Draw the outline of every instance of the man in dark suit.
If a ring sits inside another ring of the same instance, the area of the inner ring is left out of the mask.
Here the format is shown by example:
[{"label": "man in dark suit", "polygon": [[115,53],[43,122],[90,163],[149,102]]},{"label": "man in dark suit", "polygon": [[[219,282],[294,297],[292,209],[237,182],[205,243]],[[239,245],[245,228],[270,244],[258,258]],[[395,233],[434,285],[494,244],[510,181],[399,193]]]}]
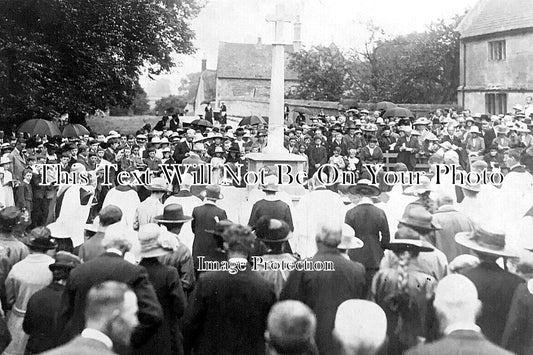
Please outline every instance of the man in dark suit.
[{"label": "man in dark suit", "polygon": [[[443,339],[430,343],[417,346],[408,351],[405,355],[424,355],[428,354],[437,355],[457,355],[461,354],[478,355],[510,355],[511,353],[501,348],[487,340],[481,332],[479,327],[475,323],[477,315],[482,306],[481,302],[478,298],[478,293],[474,284],[467,278],[461,275],[455,274],[446,277],[440,281],[436,290],[434,304],[444,335]],[[501,323],[506,323],[503,319]]]},{"label": "man in dark suit", "polygon": [[307,152],[308,156],[309,164],[309,176],[313,176],[320,166],[324,165],[328,161],[327,150],[323,144],[323,140],[321,136],[315,135],[314,140],[314,144],[309,147]]},{"label": "man in dark suit", "polygon": [[119,207],[112,205],[108,205],[101,210],[98,216],[98,229],[94,235],[80,246],[78,255],[85,263],[101,255],[106,251],[102,244],[102,239],[103,241],[105,231],[107,227],[118,222],[122,219],[122,212]]},{"label": "man in dark suit", "polygon": [[[125,283],[131,287],[137,296],[139,308],[138,314],[140,323],[133,332],[131,338],[131,347],[138,348],[147,342],[156,332],[162,321],[163,315],[161,306],[158,301],[154,290],[148,279],[147,273],[145,268],[131,263],[123,259],[124,254],[131,248],[131,242],[126,229],[117,223],[106,229],[105,235],[102,244],[106,250],[104,254],[79,266],[71,272],[66,284],[62,299],[62,304],[59,316],[59,324],[58,329],[62,329],[64,340],[71,339],[82,331],[85,323],[85,312],[87,295],[92,287],[105,281],[112,280]],[[131,349],[121,349],[120,353],[127,353]]]},{"label": "man in dark suit", "polygon": [[138,300],[134,292],[125,284],[113,281],[108,281],[101,284],[96,285],[89,290],[87,298],[85,313],[87,317],[85,327],[81,334],[68,343],[60,347],[45,353],[47,355],[92,355],[96,354],[103,355],[111,355],[116,354],[112,349],[118,345],[127,345],[133,330],[139,323],[137,316],[138,309],[137,304]]},{"label": "man in dark suit", "polygon": [[497,134],[495,130],[495,126],[493,126],[483,131],[483,137],[485,145],[485,152],[488,152],[490,147],[497,136]]},{"label": "man in dark suit", "polygon": [[234,225],[227,228],[223,234],[229,264],[235,267],[234,271],[215,271],[202,274],[191,297],[191,302],[184,316],[184,337],[188,343],[188,347],[193,349],[195,354],[209,355],[226,354],[255,355],[265,354],[265,347],[264,336],[268,314],[276,299],[273,286],[253,270],[246,260],[252,249],[255,238],[248,227]]},{"label": "man in dark suit", "polygon": [[186,134],[186,140],[182,142],[177,143],[174,151],[172,156],[176,164],[182,164],[183,160],[184,159],[189,156],[189,154],[193,149],[193,142],[195,134],[195,130],[189,129]]},{"label": "man in dark suit", "polygon": [[471,232],[465,232],[456,234],[456,242],[474,251],[476,255],[481,261],[479,265],[462,273],[473,282],[476,287],[483,306],[477,323],[488,340],[500,345],[515,289],[525,280],[517,275],[502,269],[495,261],[501,257],[518,257],[518,253],[505,245],[505,234],[484,226],[478,226]]},{"label": "man in dark suit", "polygon": [[416,155],[420,150],[420,146],[417,137],[411,135],[412,129],[409,127],[404,127],[403,130],[405,134],[399,138],[395,146],[395,150],[398,152],[397,161],[399,163],[403,163],[407,166],[408,170],[413,171],[416,165]]},{"label": "man in dark suit", "polygon": [[194,265],[196,270],[198,269],[198,257],[201,256],[211,255],[218,247],[215,239],[211,233],[207,232],[207,230],[214,230],[217,222],[227,219],[226,211],[216,206],[216,201],[221,199],[220,186],[216,185],[208,185],[206,188],[205,204],[194,208],[192,215],[193,218],[191,226],[195,236],[193,242],[192,253]]},{"label": "man in dark suit", "polygon": [[348,211],[345,216],[345,223],[352,227],[356,231],[355,236],[364,242],[364,246],[359,249],[352,249],[348,252],[350,259],[361,263],[365,266],[366,272],[367,286],[370,286],[373,277],[379,268],[380,262],[384,254],[384,247],[390,242],[390,233],[387,218],[384,211],[374,205],[372,199],[380,194],[380,189],[376,186],[371,184],[369,180],[361,179],[357,184],[349,189],[349,193],[355,196],[358,200],[357,205]]},{"label": "man in dark suit", "polygon": [[337,307],[347,299],[364,298],[365,282],[365,276],[360,266],[342,256],[336,247],[341,243],[342,229],[340,225],[319,225],[316,237],[318,251],[313,258],[313,262],[320,262],[334,265],[333,271],[295,270],[291,272],[285,286],[280,295],[280,300],[294,299],[303,302],[315,312],[317,320],[317,326],[316,341],[320,354],[336,354],[340,351],[338,343],[333,340],[332,333]]}]

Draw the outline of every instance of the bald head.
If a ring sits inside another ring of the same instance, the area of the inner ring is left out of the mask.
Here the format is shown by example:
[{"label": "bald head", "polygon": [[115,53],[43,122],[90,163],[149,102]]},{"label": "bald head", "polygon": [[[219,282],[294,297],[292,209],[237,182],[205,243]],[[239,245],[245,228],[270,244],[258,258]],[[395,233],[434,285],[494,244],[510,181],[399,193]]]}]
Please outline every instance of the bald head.
[{"label": "bald head", "polygon": [[269,346],[275,350],[277,354],[304,354],[308,353],[310,349],[314,347],[314,341],[316,326],[316,318],[312,310],[300,301],[290,300],[277,302],[271,309],[267,321],[267,329],[265,337]]},{"label": "bald head", "polygon": [[338,307],[335,319],[333,335],[339,342],[344,350],[344,354],[350,355],[361,354],[374,354],[378,351],[385,340],[387,328],[387,320],[384,312],[381,307],[374,303],[366,300],[351,299],[344,302]]},{"label": "bald head", "polygon": [[439,283],[435,292],[434,306],[441,321],[441,325],[445,327],[455,323],[475,323],[476,319],[481,307],[481,303],[479,300],[477,290],[473,282],[463,275],[457,274],[452,274],[442,279]]}]

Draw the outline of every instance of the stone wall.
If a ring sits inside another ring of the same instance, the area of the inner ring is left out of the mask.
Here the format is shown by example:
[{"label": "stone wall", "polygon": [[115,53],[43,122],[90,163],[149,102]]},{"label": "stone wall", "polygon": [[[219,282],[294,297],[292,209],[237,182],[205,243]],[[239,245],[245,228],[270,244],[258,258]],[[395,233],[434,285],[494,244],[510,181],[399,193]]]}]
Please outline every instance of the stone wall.
[{"label": "stone wall", "polygon": [[[247,98],[264,98],[268,99],[270,94],[270,79],[243,79],[221,78],[217,78],[216,91],[217,104],[221,101],[225,102],[231,99],[240,98],[238,99]],[[289,92],[295,88],[299,83],[296,81],[285,80],[285,91]]]}]

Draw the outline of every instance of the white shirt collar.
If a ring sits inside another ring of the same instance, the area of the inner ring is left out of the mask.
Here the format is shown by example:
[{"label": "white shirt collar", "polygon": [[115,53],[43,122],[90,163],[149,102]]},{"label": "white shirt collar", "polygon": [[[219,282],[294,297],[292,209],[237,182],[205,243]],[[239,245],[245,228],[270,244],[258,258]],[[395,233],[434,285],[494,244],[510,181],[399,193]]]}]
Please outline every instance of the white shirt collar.
[{"label": "white shirt collar", "polygon": [[104,344],[108,349],[112,349],[113,345],[113,344],[110,338],[106,335],[98,330],[90,328],[86,328],[82,331],[81,335],[82,337],[95,340],[100,342]]},{"label": "white shirt collar", "polygon": [[366,204],[374,204],[374,203],[371,198],[364,196],[363,196],[357,204],[357,205]]},{"label": "white shirt collar", "polygon": [[110,248],[106,249],[106,252],[110,253],[114,253],[122,257],[123,255],[121,251],[119,249],[115,248]]},{"label": "white shirt collar", "polygon": [[204,204],[207,204],[205,205],[209,204],[214,205],[216,206],[216,202],[212,200],[206,199],[204,202]]},{"label": "white shirt collar", "polygon": [[457,322],[459,323],[454,323],[445,328],[444,333],[446,335],[448,335],[453,332],[459,330],[468,330],[478,332],[480,332],[480,329],[476,324],[467,322]]},{"label": "white shirt collar", "polygon": [[522,166],[520,165],[522,164],[518,163],[514,165],[509,168],[509,170],[512,170],[514,168]]}]

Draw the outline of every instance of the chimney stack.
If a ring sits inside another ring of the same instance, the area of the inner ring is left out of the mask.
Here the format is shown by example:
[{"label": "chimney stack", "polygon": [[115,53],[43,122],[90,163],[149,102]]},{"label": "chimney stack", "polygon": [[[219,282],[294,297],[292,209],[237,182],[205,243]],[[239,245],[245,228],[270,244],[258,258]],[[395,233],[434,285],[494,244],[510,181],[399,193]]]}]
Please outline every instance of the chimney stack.
[{"label": "chimney stack", "polygon": [[261,50],[262,48],[262,38],[260,37],[257,38],[256,48],[257,50]]},{"label": "chimney stack", "polygon": [[297,15],[294,23],[293,48],[294,52],[299,52],[301,49],[301,26],[300,17],[301,16]]},{"label": "chimney stack", "polygon": [[204,57],[204,59],[202,59],[201,64],[201,72],[205,71],[206,69],[206,65],[207,61]]}]

